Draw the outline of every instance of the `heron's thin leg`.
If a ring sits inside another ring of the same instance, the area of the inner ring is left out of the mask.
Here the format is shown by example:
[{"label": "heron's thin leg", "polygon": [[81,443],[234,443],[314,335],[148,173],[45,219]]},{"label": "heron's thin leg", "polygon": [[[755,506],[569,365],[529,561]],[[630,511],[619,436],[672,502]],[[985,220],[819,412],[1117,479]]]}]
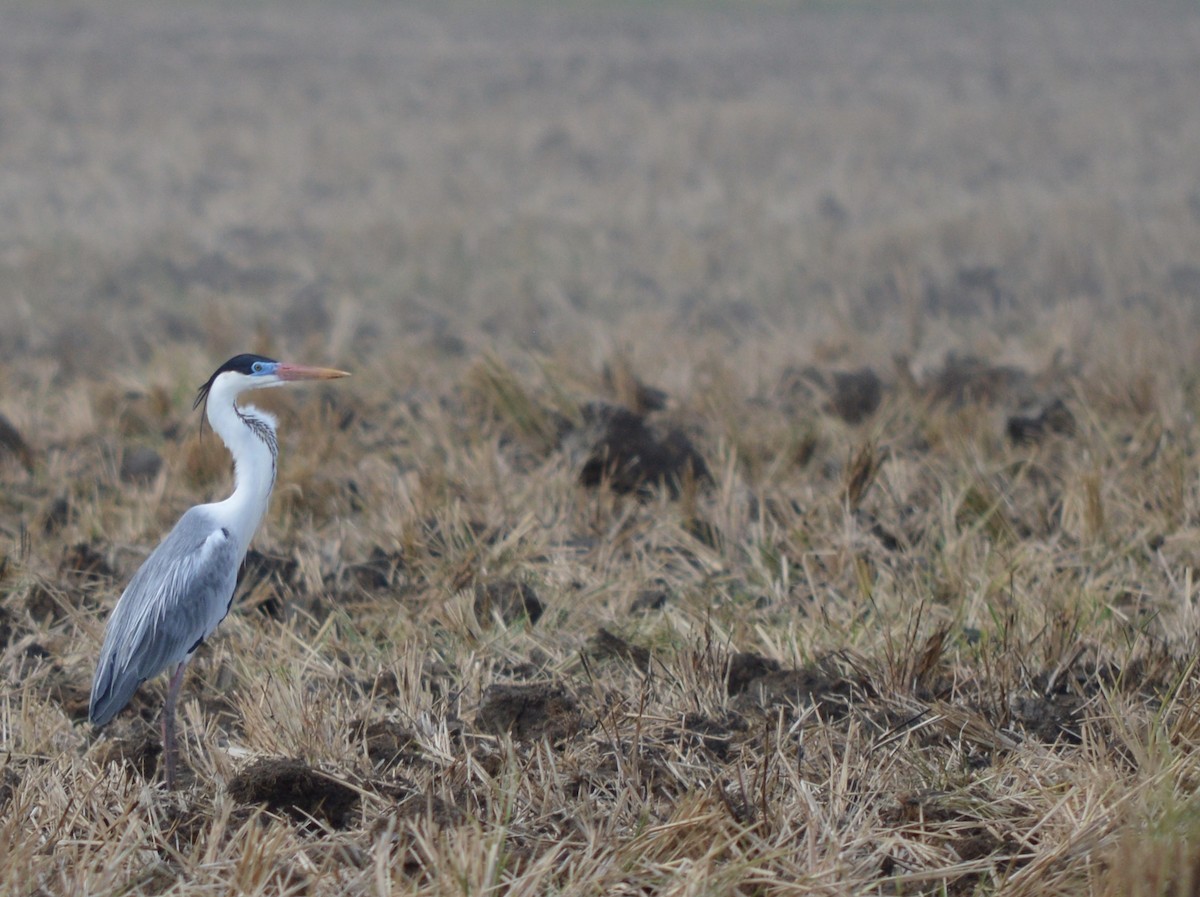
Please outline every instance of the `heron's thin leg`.
[{"label": "heron's thin leg", "polygon": [[175,727],[175,714],[177,697],[182,683],[186,664],[186,660],[178,664],[169,682],[162,718],[163,751],[166,783],[168,790],[174,790],[177,754]]}]

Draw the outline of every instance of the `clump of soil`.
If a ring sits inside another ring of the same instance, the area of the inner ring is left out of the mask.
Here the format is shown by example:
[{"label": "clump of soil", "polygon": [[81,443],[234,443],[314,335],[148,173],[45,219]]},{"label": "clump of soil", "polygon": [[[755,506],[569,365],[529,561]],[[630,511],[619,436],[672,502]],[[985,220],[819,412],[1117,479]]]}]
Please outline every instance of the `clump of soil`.
[{"label": "clump of soil", "polygon": [[51,502],[42,515],[41,522],[42,531],[46,536],[51,536],[57,533],[74,518],[75,514],[71,502],[67,496],[58,496]]},{"label": "clump of soil", "polygon": [[1033,377],[1024,369],[1008,365],[995,365],[975,356],[950,353],[946,358],[942,369],[932,374],[924,385],[927,395],[934,401],[947,402],[952,408],[970,404],[998,405],[1002,404],[1019,405],[1031,400],[1034,394]]},{"label": "clump of soil", "polygon": [[386,770],[402,763],[410,762],[420,757],[416,735],[413,731],[391,720],[379,720],[369,723],[361,719],[352,722],[351,733],[356,742],[365,740],[368,757],[375,766]]},{"label": "clump of soil", "polygon": [[528,618],[530,624],[535,624],[544,613],[544,605],[531,585],[511,579],[503,579],[488,583],[477,583],[474,590],[474,611],[477,619],[483,624],[490,623],[497,614],[505,625],[511,625],[523,618]]},{"label": "clump of soil", "polygon": [[647,648],[631,643],[609,631],[601,626],[596,633],[588,642],[588,652],[595,658],[616,658],[625,660],[631,663],[643,672],[648,672],[651,660],[651,653]]},{"label": "clump of soil", "polygon": [[32,472],[34,464],[34,454],[19,431],[4,415],[0,414],[0,457],[7,455],[14,456],[27,471]]},{"label": "clump of soil", "polygon": [[[49,672],[42,681],[40,690],[61,707],[64,713],[73,720],[81,721],[87,718],[90,704],[90,684],[82,681],[75,673],[64,670],[59,664],[53,663]],[[140,689],[131,702],[135,707],[142,703]]]},{"label": "clump of soil", "polygon": [[293,558],[267,554],[252,548],[248,550],[239,573],[238,592],[238,604],[248,601],[261,613],[277,620],[284,616],[285,602],[284,595],[292,590],[297,583],[299,568],[298,562]]},{"label": "clump of soil", "polygon": [[1067,693],[1056,693],[1049,695],[1036,695],[1015,696],[1010,703],[1013,718],[1020,723],[1027,733],[1045,743],[1059,742],[1077,744],[1081,741],[1080,726],[1082,722],[1084,699],[1076,695]]},{"label": "clump of soil", "polygon": [[[906,827],[909,831],[926,833],[931,839],[935,837],[955,852],[961,861],[981,860],[991,857],[1002,858],[1016,868],[1027,862],[1018,856],[1021,845],[1003,826],[983,825],[977,812],[971,812],[977,801],[972,795],[937,791],[899,793],[895,796],[896,806],[883,809],[880,817],[889,827]],[[950,880],[951,887],[945,891],[951,894],[974,894],[979,881],[986,876],[981,872],[967,872]],[[883,863],[888,872],[898,864],[890,855]]]},{"label": "clump of soil", "polygon": [[816,666],[791,669],[782,668],[776,661],[750,653],[738,653],[731,658],[727,679],[729,696],[738,698],[737,705],[743,709],[776,707],[789,705],[797,707],[816,706],[827,715],[839,715],[844,713],[854,693],[856,683]]},{"label": "clump of soil", "polygon": [[749,727],[743,716],[731,710],[723,713],[718,717],[710,717],[700,713],[688,713],[684,718],[680,737],[686,744],[702,746],[719,760],[727,760],[737,737],[748,731]]},{"label": "clump of soil", "polygon": [[850,424],[858,424],[870,417],[878,409],[883,397],[884,383],[870,366],[848,371],[834,371],[827,373],[811,365],[804,367],[790,366],[783,371],[776,393],[785,409],[792,413],[803,413],[819,403],[824,410]]},{"label": "clump of soil", "polygon": [[5,607],[0,606],[0,649],[7,647],[19,625],[16,621],[13,614]]},{"label": "clump of soil", "polygon": [[751,682],[769,673],[779,671],[782,667],[777,661],[749,652],[740,652],[733,655],[729,660],[726,677],[727,681],[727,692],[731,697],[745,692]]},{"label": "clump of soil", "polygon": [[576,701],[563,686],[553,683],[521,684],[520,685],[496,684],[489,687],[485,692],[475,720],[478,730],[498,736],[509,732],[514,739],[521,741],[536,741],[546,739],[552,742],[561,742],[575,735],[585,727],[584,717]]},{"label": "clump of soil", "polygon": [[346,572],[356,585],[368,592],[382,591],[395,588],[403,577],[405,562],[401,552],[387,552],[382,546],[376,545],[365,561],[347,566]]},{"label": "clump of soil", "polygon": [[112,580],[115,576],[115,571],[107,561],[102,551],[91,544],[82,542],[64,549],[59,565],[59,573],[73,576],[82,579],[93,579]]},{"label": "clump of soil", "polygon": [[630,614],[643,614],[665,608],[671,599],[670,593],[664,589],[647,589],[638,592],[631,604],[629,610]]},{"label": "clump of soil", "polygon": [[359,801],[359,795],[355,790],[297,759],[279,758],[261,758],[236,775],[229,785],[229,794],[237,802],[244,805],[263,804],[272,812],[281,812],[300,822],[317,819],[336,829],[348,828]]},{"label": "clump of soil", "polygon": [[584,409],[585,419],[599,430],[579,475],[580,484],[593,489],[605,483],[616,493],[649,496],[655,487],[666,488],[674,497],[679,494],[682,485],[686,480],[707,481],[711,479],[707,465],[689,437],[681,430],[674,428],[664,430],[647,422],[646,418],[626,408],[600,404]]},{"label": "clump of soil", "polygon": [[834,372],[829,400],[829,405],[832,412],[849,424],[857,424],[871,416],[878,408],[882,400],[883,386],[881,379],[871,368],[866,367],[855,371]]},{"label": "clump of soil", "polygon": [[5,766],[0,772],[0,812],[3,812],[11,801],[21,781],[20,777],[12,768]]},{"label": "clump of soil", "polygon": [[1066,436],[1073,436],[1076,430],[1076,419],[1061,398],[1055,398],[1032,407],[1024,409],[1008,418],[1006,428],[1009,439],[1015,444],[1027,444],[1040,442],[1049,435],[1056,434]]},{"label": "clump of soil", "polygon": [[255,549],[249,549],[246,554],[240,572],[240,585],[250,590],[263,581],[272,580],[285,585],[293,584],[298,572],[298,562],[294,559],[276,555],[269,555]]},{"label": "clump of soil", "polygon": [[132,483],[147,483],[153,481],[157,476],[163,465],[163,458],[157,451],[147,446],[139,446],[128,449],[123,453],[119,471],[120,478],[123,482]]},{"label": "clump of soil", "polygon": [[106,740],[99,748],[97,757],[98,763],[102,766],[113,764],[132,767],[145,780],[149,781],[155,776],[162,750],[160,738],[152,726],[143,724],[130,727],[130,734]]}]

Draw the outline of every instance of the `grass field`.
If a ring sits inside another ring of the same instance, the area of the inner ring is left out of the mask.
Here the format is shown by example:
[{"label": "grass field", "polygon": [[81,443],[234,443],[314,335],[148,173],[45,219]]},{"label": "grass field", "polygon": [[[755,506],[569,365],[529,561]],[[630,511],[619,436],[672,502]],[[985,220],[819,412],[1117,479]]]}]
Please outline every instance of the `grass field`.
[{"label": "grass field", "polygon": [[[1200,604],[1200,377],[1200,10],[1188,3],[378,3],[3,3],[0,33],[0,894],[1189,895],[1200,890]],[[86,724],[88,693],[106,617],[131,574],[186,507],[230,489],[228,454],[190,408],[195,389],[221,361],[241,350],[352,370],[349,381],[252,399],[280,415],[280,479],[229,617],[191,663],[181,702],[182,789],[162,788],[157,723],[166,681],[152,681],[102,733]]]}]

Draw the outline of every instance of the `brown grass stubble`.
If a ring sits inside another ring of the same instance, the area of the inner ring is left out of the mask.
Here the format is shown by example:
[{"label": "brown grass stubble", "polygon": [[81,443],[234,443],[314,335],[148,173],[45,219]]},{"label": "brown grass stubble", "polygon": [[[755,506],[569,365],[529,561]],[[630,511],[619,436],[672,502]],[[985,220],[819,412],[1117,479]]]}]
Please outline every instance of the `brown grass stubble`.
[{"label": "brown grass stubble", "polygon": [[[511,372],[499,380],[496,358],[469,366],[439,401],[399,408],[389,390],[358,392],[348,417],[335,393],[279,406],[288,438],[275,510],[258,546],[269,555],[295,559],[244,589],[278,599],[273,617],[245,597],[187,683],[185,756],[195,779],[179,797],[158,791],[153,752],[157,683],[99,740],[83,724],[91,651],[107,607],[163,520],[225,481],[220,465],[195,466],[196,434],[184,435],[170,477],[132,490],[119,485],[99,450],[89,491],[72,485],[68,523],[6,559],[8,774],[6,884],[15,888],[56,880],[55,891],[178,882],[259,889],[444,889],[452,879],[469,888],[615,890],[649,887],[848,890],[1000,887],[1006,893],[1077,892],[1092,875],[1102,891],[1150,846],[1177,861],[1183,846],[1194,740],[1190,583],[1169,558],[1189,547],[1143,506],[1177,451],[1136,402],[1073,380],[1071,402],[1091,424],[1028,447],[976,437],[989,409],[932,402],[919,392],[890,391],[874,423],[853,428],[808,406],[817,441],[810,457],[756,481],[723,439],[703,395],[681,397],[668,413],[701,439],[713,478],[673,498],[661,489],[640,498],[580,488],[578,451],[546,441],[527,415],[572,415],[560,392]],[[353,810],[330,821],[310,779],[263,818],[238,796],[240,776],[260,757],[295,758],[352,793]],[[521,613],[477,615],[474,586],[511,578],[530,585],[547,609],[534,625]],[[399,434],[387,451],[420,455],[421,467],[365,460],[375,420]],[[13,469],[14,494],[33,511],[56,493],[57,482]],[[630,604],[650,587],[665,594],[661,607],[633,613]],[[494,707],[502,683],[522,689],[517,711]],[[1197,500],[1190,483],[1182,497],[1185,520]]]}]

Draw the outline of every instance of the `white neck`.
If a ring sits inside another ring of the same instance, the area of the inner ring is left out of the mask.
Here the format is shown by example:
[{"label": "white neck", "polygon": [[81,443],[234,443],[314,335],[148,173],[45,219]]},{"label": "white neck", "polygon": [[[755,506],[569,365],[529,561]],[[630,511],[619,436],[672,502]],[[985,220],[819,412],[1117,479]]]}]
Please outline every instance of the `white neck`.
[{"label": "white neck", "polygon": [[212,511],[225,520],[242,552],[246,550],[266,511],[275,479],[277,448],[274,416],[251,406],[239,408],[235,403],[236,393],[230,389],[223,389],[219,379],[208,396],[207,416],[212,428],[220,437],[233,456],[235,468],[235,489],[230,497],[211,506]]}]

